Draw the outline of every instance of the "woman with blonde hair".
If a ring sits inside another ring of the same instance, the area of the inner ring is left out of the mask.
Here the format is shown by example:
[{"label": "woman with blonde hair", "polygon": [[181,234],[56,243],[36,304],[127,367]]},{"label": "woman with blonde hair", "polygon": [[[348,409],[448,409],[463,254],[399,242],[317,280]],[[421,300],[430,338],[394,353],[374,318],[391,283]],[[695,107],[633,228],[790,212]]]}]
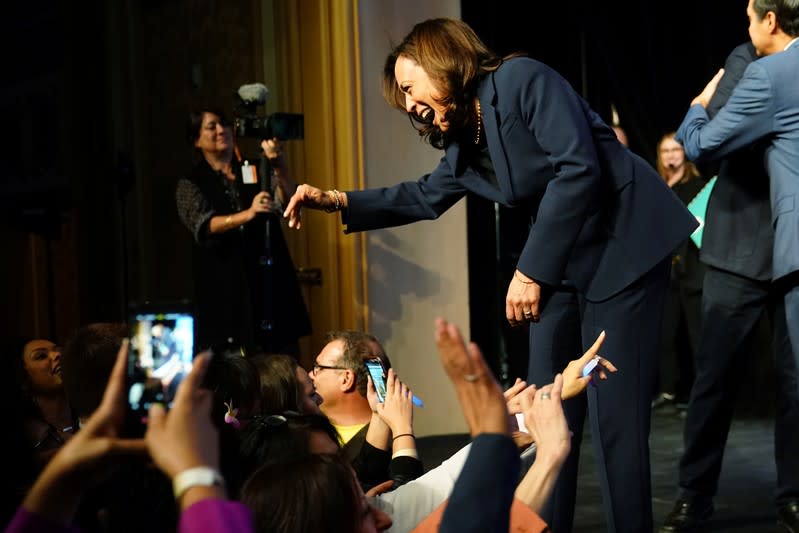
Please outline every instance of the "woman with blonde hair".
[{"label": "woman with blonde hair", "polygon": [[[705,268],[699,257],[699,249],[692,239],[688,238],[677,247],[672,257],[671,281],[665,300],[664,307],[659,365],[659,392],[652,401],[655,408],[672,404],[680,411],[685,411],[693,379],[693,360],[697,352],[701,327],[701,298]],[[669,132],[662,136],[657,147],[657,171],[666,183],[685,205],[689,204],[706,185],[706,181],[692,162],[687,160],[682,145],[675,140],[675,132]]]}]

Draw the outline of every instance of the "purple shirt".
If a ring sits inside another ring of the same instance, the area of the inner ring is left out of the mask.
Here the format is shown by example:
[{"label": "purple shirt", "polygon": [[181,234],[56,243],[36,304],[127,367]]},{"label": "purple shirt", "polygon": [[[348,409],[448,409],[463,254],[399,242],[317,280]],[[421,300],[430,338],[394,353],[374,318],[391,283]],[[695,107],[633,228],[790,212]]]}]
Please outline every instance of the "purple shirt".
[{"label": "purple shirt", "polygon": [[[247,533],[254,531],[250,511],[242,503],[221,499],[205,499],[190,506],[181,513],[178,529],[178,533],[192,533],[200,531],[210,533],[234,533],[238,532]],[[81,530],[75,526],[58,523],[36,514],[28,511],[20,506],[4,533],[77,533]]]}]

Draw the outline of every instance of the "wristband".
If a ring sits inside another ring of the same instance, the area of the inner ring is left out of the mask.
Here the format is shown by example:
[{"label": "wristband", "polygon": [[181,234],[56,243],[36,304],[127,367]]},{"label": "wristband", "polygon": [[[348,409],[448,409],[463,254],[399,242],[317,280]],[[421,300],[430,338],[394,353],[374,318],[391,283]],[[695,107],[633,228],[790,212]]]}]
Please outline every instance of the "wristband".
[{"label": "wristband", "polygon": [[407,436],[411,437],[415,439],[415,436],[411,433],[402,433],[404,434],[400,434],[393,437],[392,442],[401,437]]},{"label": "wristband", "polygon": [[224,480],[220,473],[216,469],[206,466],[199,466],[184,470],[173,477],[172,483],[174,496],[177,501],[189,489],[196,486],[217,486],[224,489],[225,485]]}]

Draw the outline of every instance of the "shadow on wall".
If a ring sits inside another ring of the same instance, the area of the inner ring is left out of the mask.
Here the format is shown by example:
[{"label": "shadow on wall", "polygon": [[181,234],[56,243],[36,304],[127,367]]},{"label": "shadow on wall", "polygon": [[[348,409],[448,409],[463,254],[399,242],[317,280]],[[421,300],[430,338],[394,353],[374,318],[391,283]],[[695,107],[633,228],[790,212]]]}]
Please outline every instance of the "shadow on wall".
[{"label": "shadow on wall", "polygon": [[376,231],[370,233],[368,237],[369,252],[368,259],[369,265],[368,269],[370,300],[370,332],[384,342],[391,337],[391,324],[404,318],[403,303],[408,295],[420,299],[428,299],[430,304],[435,307],[442,307],[446,299],[446,294],[453,290],[452,283],[444,279],[435,271],[426,269],[408,258],[419,251],[411,242],[401,239],[389,231]]}]

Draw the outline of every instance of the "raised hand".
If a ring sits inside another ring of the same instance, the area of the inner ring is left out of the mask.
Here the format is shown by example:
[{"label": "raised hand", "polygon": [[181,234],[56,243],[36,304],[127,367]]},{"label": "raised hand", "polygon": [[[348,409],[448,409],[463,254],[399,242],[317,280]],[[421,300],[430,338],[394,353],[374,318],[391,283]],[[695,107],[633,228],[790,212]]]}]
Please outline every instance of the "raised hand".
[{"label": "raised hand", "polygon": [[440,318],[435,320],[435,338],[444,368],[455,388],[465,417],[473,436],[482,433],[509,433],[507,406],[501,388],[492,374],[476,344],[470,342],[467,348],[458,327]]},{"label": "raised hand", "polygon": [[386,380],[386,393],[384,402],[377,405],[376,412],[391,430],[392,434],[396,436],[401,434],[413,432],[413,413],[412,392],[407,386],[399,380],[393,368],[390,368]]},{"label": "raised hand", "polygon": [[[604,331],[599,334],[593,345],[579,359],[570,361],[563,373],[563,389],[562,396],[564,400],[575,396],[579,394],[585,389],[595,376],[599,376],[599,380],[607,380],[607,372],[615,373],[617,369],[610,361],[598,355],[600,349],[605,339],[606,335]],[[598,364],[592,373],[584,377],[582,374],[584,368],[594,357],[599,357]]]}]

